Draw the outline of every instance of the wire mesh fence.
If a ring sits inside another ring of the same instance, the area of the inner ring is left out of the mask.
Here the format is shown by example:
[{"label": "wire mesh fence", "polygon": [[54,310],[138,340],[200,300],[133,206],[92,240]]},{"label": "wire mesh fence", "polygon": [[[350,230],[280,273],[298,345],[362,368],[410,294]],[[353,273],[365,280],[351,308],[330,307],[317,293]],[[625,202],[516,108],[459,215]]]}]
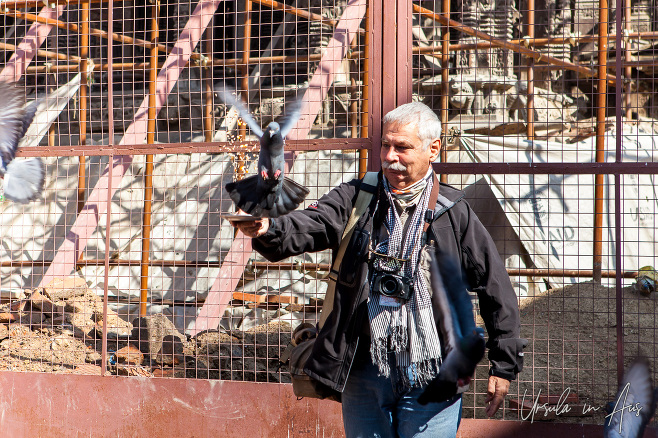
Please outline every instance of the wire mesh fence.
[{"label": "wire mesh fence", "polygon": [[[299,322],[315,322],[322,305],[332,253],[307,254],[271,264],[251,250],[251,242],[231,227],[224,215],[235,210],[224,184],[257,173],[258,133],[219,92],[226,87],[245,104],[259,127],[301,114],[286,143],[287,175],[310,189],[304,208],[338,184],[378,168],[381,115],[397,104],[419,99],[437,112],[444,126],[442,157],[436,167],[445,182],[464,190],[469,203],[491,233],[508,269],[521,310],[522,336],[528,339],[524,370],[513,383],[501,419],[527,419],[530,411],[518,407],[536,400],[551,407],[568,400],[572,413],[533,416],[562,422],[603,423],[603,405],[614,397],[623,367],[637,354],[655,358],[654,270],[656,246],[654,55],[654,9],[648,2],[533,1],[443,1],[401,2],[261,0],[138,3],[119,1],[41,3],[19,0],[2,2],[2,80],[16,83],[28,101],[40,100],[36,118],[22,141],[19,157],[43,157],[47,180],[39,200],[23,205],[3,200],[0,260],[0,369],[66,373],[135,375],[268,382],[289,381],[277,361]],[[483,361],[464,403],[464,418],[484,418],[488,365]]]}]

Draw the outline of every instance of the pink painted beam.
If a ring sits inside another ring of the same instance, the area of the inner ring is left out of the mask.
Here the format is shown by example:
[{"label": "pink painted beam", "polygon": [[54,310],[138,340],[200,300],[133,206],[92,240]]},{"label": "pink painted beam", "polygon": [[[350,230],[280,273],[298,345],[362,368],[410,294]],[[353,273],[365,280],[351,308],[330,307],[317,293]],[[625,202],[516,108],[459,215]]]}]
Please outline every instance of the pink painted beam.
[{"label": "pink painted beam", "polygon": [[356,36],[366,11],[367,0],[350,0],[325,50],[321,61],[313,75],[302,101],[301,117],[296,125],[288,135],[286,139],[295,140],[306,139],[309,132],[333,81],[335,71],[341,64],[349,49],[352,39]]},{"label": "pink painted beam", "polygon": [[[319,111],[333,81],[335,72],[348,52],[352,40],[357,34],[359,26],[365,15],[367,0],[351,0],[345,9],[330,41],[302,99],[301,116],[296,126],[286,139],[297,140],[306,138]],[[217,328],[235,288],[240,279],[251,252],[251,240],[238,233],[223,263],[218,276],[208,293],[208,296],[198,315],[194,326],[191,330],[191,335],[194,336],[204,330]],[[288,168],[292,167],[292,161],[288,160]]]},{"label": "pink painted beam", "polygon": [[[25,72],[27,67],[36,55],[39,48],[43,43],[53,28],[51,25],[35,22],[31,26],[23,39],[16,49],[16,50],[0,73],[0,80],[7,82],[15,82],[19,80]],[[44,18],[57,19],[64,11],[66,5],[62,4],[53,9],[48,7],[42,8],[38,16]]]},{"label": "pink painted beam", "polygon": [[241,277],[252,251],[251,238],[247,238],[239,230],[228,253],[223,260],[220,272],[210,289],[207,297],[195,321],[194,327],[192,330],[192,337],[205,330],[214,329],[218,327],[228,303],[232,297],[232,293]]},{"label": "pink painted beam", "polygon": [[[108,167],[104,172],[89,196],[83,208],[54,257],[52,262],[40,282],[40,286],[46,285],[56,277],[68,276],[75,269],[75,264],[86,245],[89,238],[96,229],[100,218],[106,212],[108,196],[112,197],[120,185],[122,178],[132,162],[132,156],[115,156],[111,173]],[[156,114],[162,108],[181,73],[187,64],[193,51],[222,0],[200,0],[156,79]],[[120,144],[142,144],[147,136],[148,112],[148,96],[146,96],[136,114],[134,120],[125,133]]]}]

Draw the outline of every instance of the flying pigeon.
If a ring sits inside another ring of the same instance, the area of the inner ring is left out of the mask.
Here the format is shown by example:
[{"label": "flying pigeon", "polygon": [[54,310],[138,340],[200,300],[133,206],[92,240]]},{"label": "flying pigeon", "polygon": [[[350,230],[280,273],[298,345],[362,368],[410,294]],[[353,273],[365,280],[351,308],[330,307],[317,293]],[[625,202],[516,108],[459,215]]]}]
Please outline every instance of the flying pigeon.
[{"label": "flying pigeon", "polygon": [[431,276],[432,290],[439,300],[442,320],[444,324],[444,334],[450,349],[444,358],[440,366],[438,375],[429,383],[425,390],[418,398],[418,402],[424,405],[430,402],[440,402],[448,400],[457,394],[459,387],[468,382],[473,375],[478,362],[483,358],[485,351],[484,331],[475,325],[473,314],[473,306],[459,267],[446,256],[437,261],[437,256],[433,256],[431,262]]},{"label": "flying pigeon", "polygon": [[261,147],[258,162],[258,174],[226,185],[226,189],[238,208],[247,213],[257,217],[269,217],[274,218],[284,215],[297,208],[309,193],[307,188],[284,175],[284,139],[300,117],[300,104],[295,105],[295,109],[282,127],[276,122],[270,122],[263,132],[244,105],[230,93],[226,87],[222,87],[219,91],[219,96],[225,103],[236,107],[241,117],[259,138]]},{"label": "flying pigeon", "polygon": [[44,167],[40,157],[23,160],[14,160],[18,147],[28,128],[34,119],[39,101],[35,100],[25,105],[20,92],[15,86],[0,80],[0,94],[3,98],[5,103],[0,106],[0,175],[4,180],[4,197],[12,201],[23,204],[35,199],[40,195],[43,188],[45,176]]},{"label": "flying pigeon", "polygon": [[646,358],[639,358],[634,360],[623,378],[615,400],[607,404],[608,414],[605,419],[604,438],[638,438],[644,436],[644,430],[654,414],[658,397],[658,392],[653,386],[649,363]]}]

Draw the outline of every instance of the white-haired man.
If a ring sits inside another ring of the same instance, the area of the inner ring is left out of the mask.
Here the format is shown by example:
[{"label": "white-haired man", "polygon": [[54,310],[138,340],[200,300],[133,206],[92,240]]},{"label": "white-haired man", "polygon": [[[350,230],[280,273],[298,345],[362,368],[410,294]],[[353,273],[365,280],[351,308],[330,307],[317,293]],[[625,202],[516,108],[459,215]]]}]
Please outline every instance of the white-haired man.
[{"label": "white-haired man", "polygon": [[[435,113],[423,103],[408,103],[393,110],[384,116],[381,155],[382,168],[373,198],[365,214],[358,220],[355,233],[368,238],[352,239],[339,270],[333,308],[315,343],[313,353],[304,370],[311,377],[341,394],[345,430],[348,437],[393,437],[400,436],[455,437],[461,417],[461,394],[443,403],[418,404],[417,398],[438,372],[446,347],[436,309],[440,304],[432,293],[427,264],[430,253],[439,251],[460,266],[471,290],[478,293],[481,314],[487,328],[490,366],[486,413],[492,417],[503,401],[511,382],[522,368],[522,351],[527,341],[519,338],[520,326],[517,300],[502,261],[489,234],[457,190],[438,181],[431,164],[439,157],[441,125]],[[305,210],[293,212],[283,217],[233,224],[253,239],[253,248],[272,262],[297,254],[331,248],[336,250],[358,194],[361,180],[354,180],[335,188]],[[412,295],[406,298],[392,297],[376,289],[376,278],[383,273],[404,277],[412,286]]]}]

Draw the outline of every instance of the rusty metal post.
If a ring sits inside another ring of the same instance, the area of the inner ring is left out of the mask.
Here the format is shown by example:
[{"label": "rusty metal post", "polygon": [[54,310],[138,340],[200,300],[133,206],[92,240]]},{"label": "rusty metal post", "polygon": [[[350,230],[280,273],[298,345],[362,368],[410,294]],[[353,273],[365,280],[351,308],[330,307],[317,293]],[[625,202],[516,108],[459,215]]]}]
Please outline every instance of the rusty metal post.
[{"label": "rusty metal post", "polygon": [[[527,137],[529,141],[533,141],[535,136],[534,127],[534,68],[535,62],[534,58],[530,57],[527,60],[527,109]],[[527,13],[526,34],[529,40],[532,41],[535,37],[535,31],[534,27],[535,23],[535,0],[527,0],[528,9]]]},{"label": "rusty metal post", "polygon": [[[364,47],[363,63],[362,82],[361,107],[361,138],[369,138],[369,110],[370,90],[369,81],[371,77],[370,68],[370,52],[371,48],[370,21],[370,15],[371,7],[369,1],[364,20],[365,24]],[[362,178],[367,171],[368,161],[368,151],[365,149],[359,149],[359,177]]]},{"label": "rusty metal post", "polygon": [[[153,189],[152,185],[153,163],[153,155],[149,154],[145,156],[146,162],[144,180],[144,206],[142,230],[142,241],[140,289],[140,316],[145,316],[148,297],[148,290],[150,247],[151,221],[152,197]],[[155,0],[151,7],[151,41],[153,44],[150,53],[149,88],[149,104],[148,115],[147,144],[154,144],[155,140],[156,122],[156,85],[158,62],[158,52],[159,30],[158,18],[159,16],[159,0]]]},{"label": "rusty metal post", "polygon": [[[252,0],[244,0],[245,4],[244,38],[243,43],[243,56],[242,60],[243,64],[242,71],[242,90],[244,90],[244,96],[249,96],[249,63],[250,53],[251,31],[251,20]],[[239,134],[243,141],[246,137],[246,124],[242,123],[239,128]],[[248,97],[244,100],[247,101]]]},{"label": "rusty metal post", "polygon": [[[111,204],[112,183],[113,161],[113,157],[111,154],[108,158],[108,170],[109,174],[107,207],[106,212],[107,223],[106,230],[106,238],[104,259],[105,263],[104,270],[104,298],[103,303],[104,309],[101,354],[101,375],[105,377],[107,370],[107,322],[106,312],[108,299],[109,261],[110,256],[109,251],[110,246]],[[112,63],[113,57],[113,12],[114,0],[109,0],[108,5],[107,19],[108,27],[107,54],[108,62],[108,85],[107,89],[108,109],[108,123],[109,145],[114,147],[114,129],[113,106],[113,67]]]},{"label": "rusty metal post", "polygon": [[[443,133],[443,139],[442,148],[440,154],[440,161],[444,163],[447,162],[447,147],[446,140],[449,106],[449,57],[450,35],[450,27],[446,24],[442,24],[441,45],[441,76],[442,80],[441,85],[440,117]],[[442,14],[446,19],[450,19],[451,9],[450,0],[442,0]],[[441,182],[447,183],[447,174],[443,173],[440,177]]]},{"label": "rusty metal post", "polygon": [[[397,56],[396,52],[397,44],[397,29],[396,2],[383,1],[382,10],[382,19],[383,23],[382,36],[382,51],[387,49],[387,56],[382,55],[381,59],[382,77],[381,89],[382,99],[382,116],[394,109],[397,105],[396,93],[397,91]],[[376,122],[381,124],[381,118]]]},{"label": "rusty metal post", "polygon": [[111,209],[112,193],[111,189],[112,185],[112,179],[114,156],[113,154],[108,157],[109,187],[107,198],[105,241],[105,267],[104,271],[103,300],[102,344],[101,367],[101,375],[105,375],[107,368],[107,353],[108,355],[107,342],[108,337],[107,328],[107,316],[108,294],[109,289],[108,285],[110,268],[109,264],[111,241]]},{"label": "rusty metal post", "polygon": [[[204,122],[204,134],[206,142],[212,142],[214,135],[213,110],[213,93],[212,74],[213,70],[212,63],[208,62],[207,64],[201,66],[201,72],[205,75],[204,79],[205,89]],[[212,60],[213,50],[213,45],[214,31],[213,20],[212,18],[206,31],[205,51],[208,58]]]},{"label": "rusty metal post", "polygon": [[[87,144],[86,138],[87,126],[87,107],[88,85],[87,80],[89,37],[89,19],[90,5],[88,1],[82,2],[81,17],[81,39],[80,54],[81,60],[80,69],[81,79],[79,93],[80,98],[79,115],[79,143],[82,147]],[[77,202],[77,212],[80,213],[85,204],[86,172],[86,160],[84,156],[79,156],[78,177]]]},{"label": "rusty metal post", "polygon": [[[624,246],[622,244],[622,207],[621,203],[622,195],[621,187],[623,175],[615,174],[615,210],[614,214],[615,220],[615,284],[617,351],[617,381],[621,384],[624,373],[624,350],[623,309],[622,280],[621,273],[623,262],[622,254]],[[622,107],[622,88],[618,85],[615,89],[616,113],[616,143],[615,147],[616,155],[616,163],[622,163],[622,138],[623,130]],[[620,12],[623,7],[627,29],[630,25],[630,0],[626,0],[626,7],[624,7],[624,0],[615,0],[616,10],[616,35],[622,35],[622,16]],[[617,84],[621,83],[622,74],[621,70],[622,60],[622,39],[618,38],[615,42],[615,55]],[[630,68],[626,67],[625,75],[628,82],[626,92],[626,116],[630,121]],[[625,58],[629,60],[628,40],[625,40]]]},{"label": "rusty metal post", "polygon": [[[352,138],[359,138],[360,133],[359,128],[359,118],[358,91],[357,81],[360,62],[360,58],[351,58],[348,64],[350,67],[350,102],[348,109],[350,132]],[[361,149],[358,151],[359,157],[359,178],[362,178],[366,174],[367,159],[367,155],[364,155],[365,150]],[[350,43],[350,51],[355,52],[357,48],[358,38],[358,34]],[[366,13],[366,23],[367,21],[367,11]]]},{"label": "rusty metal post", "polygon": [[[110,272],[110,231],[112,207],[112,166],[114,155],[108,156],[108,170],[109,174],[106,219],[107,224],[105,232],[105,269],[103,275],[103,331],[101,343],[101,376],[107,375],[107,313],[108,283]],[[114,19],[114,0],[109,0],[107,8],[107,34],[108,32],[107,44],[107,117],[109,140],[109,145],[114,147],[114,81],[112,77],[114,72],[112,64],[113,55],[112,54],[114,49],[112,38]]]},{"label": "rusty metal post", "polygon": [[413,64],[412,46],[413,46],[412,4],[411,0],[398,0],[396,13],[397,19],[393,30],[396,34],[397,48],[395,61],[397,70],[396,79],[396,101],[394,107],[407,103],[412,102]]},{"label": "rusty metal post", "polygon": [[[243,36],[242,59],[242,89],[245,103],[248,109],[249,93],[249,69],[251,33],[251,20],[252,0],[244,0],[244,10],[245,16],[243,26]],[[240,179],[246,175],[240,170],[246,168],[244,152],[239,152],[236,157],[238,173],[237,178]],[[247,129],[246,122],[238,123],[238,142],[245,141]]]},{"label": "rusty metal post", "polygon": [[[350,134],[352,138],[359,138],[358,120],[359,118],[357,96],[358,98],[357,78],[360,59],[358,58],[354,58],[347,62],[350,67],[350,89],[349,93],[350,97],[350,103],[348,107]],[[350,44],[350,50],[353,51],[356,49],[358,37],[355,37]]]},{"label": "rusty metal post", "polygon": [[[49,126],[48,131],[48,147],[54,147],[55,145],[56,127],[57,123],[55,122]],[[48,86],[48,77],[50,74],[50,64],[46,68],[46,88],[49,92],[54,91],[57,87],[57,78],[56,74],[53,74],[55,84],[52,86]]]},{"label": "rusty metal post", "polygon": [[[631,61],[631,53],[629,45],[629,39],[624,39],[624,49],[626,65],[625,70],[625,77],[627,82],[625,88],[625,97],[626,119],[631,121],[632,117],[631,97],[632,89],[631,81],[632,77],[632,67],[628,65]],[[624,11],[625,23],[624,23],[626,32],[629,33],[632,31],[631,24],[631,0],[625,0]],[[621,26],[617,26],[616,36],[618,35],[622,35],[620,31]],[[616,43],[622,38],[616,38]],[[619,13],[617,15],[619,18]]]},{"label": "rusty metal post", "polygon": [[384,27],[385,16],[383,18],[383,0],[374,0],[369,3],[369,13],[368,17],[369,31],[369,56],[368,63],[370,67],[369,75],[368,94],[368,105],[369,135],[372,142],[372,149],[369,155],[369,168],[372,170],[379,170],[380,166],[381,132],[382,133],[381,119],[384,108],[384,83],[383,79],[384,69],[382,68],[385,61],[382,56]]},{"label": "rusty metal post", "polygon": [[[605,131],[607,96],[607,79],[608,31],[608,0],[599,0],[599,27],[598,50],[598,65],[596,126],[596,162],[601,163],[605,161]],[[604,174],[595,174],[595,181],[593,258],[594,283],[601,283],[602,255],[603,216]]]}]

